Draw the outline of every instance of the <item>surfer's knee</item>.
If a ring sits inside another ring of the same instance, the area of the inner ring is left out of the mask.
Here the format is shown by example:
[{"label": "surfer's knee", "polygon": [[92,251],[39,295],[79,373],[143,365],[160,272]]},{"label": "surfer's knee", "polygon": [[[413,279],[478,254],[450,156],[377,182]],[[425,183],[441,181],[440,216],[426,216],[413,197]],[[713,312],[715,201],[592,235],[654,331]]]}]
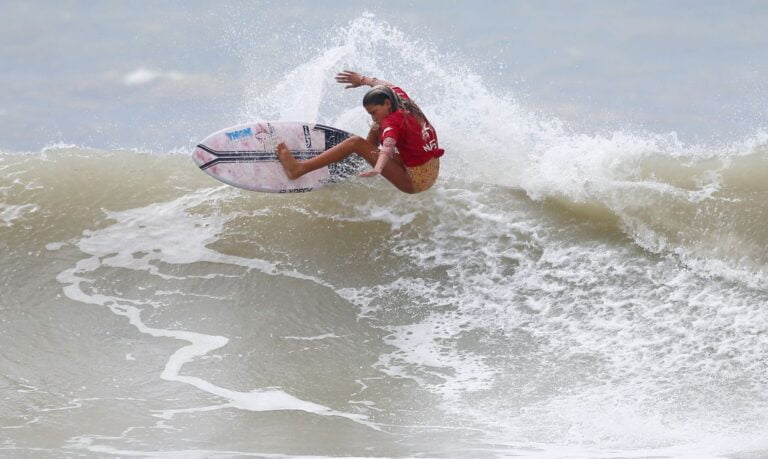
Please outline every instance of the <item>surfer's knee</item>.
[{"label": "surfer's knee", "polygon": [[343,142],[348,143],[353,145],[358,148],[362,147],[367,144],[368,144],[368,141],[364,138],[360,136],[356,135],[352,135]]},{"label": "surfer's knee", "polygon": [[354,146],[354,151],[362,154],[374,152],[378,155],[378,146],[372,143],[366,138],[356,135],[352,135],[348,140],[352,142]]},{"label": "surfer's knee", "polygon": [[372,156],[374,151],[377,149],[375,145],[371,144],[366,138],[361,137],[357,135],[352,135],[344,141],[349,151],[356,153],[363,156],[367,159]]}]

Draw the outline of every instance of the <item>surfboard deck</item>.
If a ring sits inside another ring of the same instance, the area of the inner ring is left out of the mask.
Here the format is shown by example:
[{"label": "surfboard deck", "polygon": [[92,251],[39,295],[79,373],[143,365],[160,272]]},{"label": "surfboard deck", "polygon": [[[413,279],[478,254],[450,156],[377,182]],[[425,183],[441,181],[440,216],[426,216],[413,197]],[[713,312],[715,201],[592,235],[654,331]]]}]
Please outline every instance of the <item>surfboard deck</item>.
[{"label": "surfboard deck", "polygon": [[315,156],[347,139],[352,134],[339,129],[323,125],[311,123],[276,121],[261,121],[233,126],[211,134],[200,142],[192,153],[193,160],[202,170],[215,179],[236,187],[258,192],[287,193],[306,192],[338,182],[355,175],[366,167],[366,161],[356,155],[351,155],[342,161],[311,172],[295,180],[288,179],[276,155],[276,145],[283,141],[297,159],[307,159]]}]

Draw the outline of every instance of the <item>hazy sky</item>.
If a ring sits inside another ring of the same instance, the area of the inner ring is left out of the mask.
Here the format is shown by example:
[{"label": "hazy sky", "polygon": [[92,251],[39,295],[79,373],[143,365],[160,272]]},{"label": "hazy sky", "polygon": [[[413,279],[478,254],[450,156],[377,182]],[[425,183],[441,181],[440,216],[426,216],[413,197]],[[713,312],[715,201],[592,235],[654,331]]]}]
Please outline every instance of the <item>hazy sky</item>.
[{"label": "hazy sky", "polygon": [[6,0],[0,3],[0,16],[6,19],[0,33],[0,85],[0,148],[7,150],[35,150],[57,141],[100,147],[171,148],[229,122],[227,108],[245,96],[245,85],[254,79],[253,59],[271,63],[263,69],[263,85],[269,85],[306,60],[310,49],[322,47],[334,30],[367,12],[458,61],[483,78],[494,92],[513,95],[528,106],[591,130],[610,129],[644,129],[659,132],[677,131],[683,139],[737,140],[768,125],[768,32],[768,1],[443,1],[391,1],[387,2],[321,1],[216,2],[210,1],[48,1]]}]

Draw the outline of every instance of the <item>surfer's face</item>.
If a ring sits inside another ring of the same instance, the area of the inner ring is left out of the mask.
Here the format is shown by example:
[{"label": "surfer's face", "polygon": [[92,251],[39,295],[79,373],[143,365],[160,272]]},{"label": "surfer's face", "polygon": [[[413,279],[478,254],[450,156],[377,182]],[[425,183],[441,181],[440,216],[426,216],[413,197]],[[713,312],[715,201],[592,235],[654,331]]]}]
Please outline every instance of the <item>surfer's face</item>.
[{"label": "surfer's face", "polygon": [[392,111],[392,106],[391,101],[387,99],[383,104],[370,104],[365,106],[365,108],[372,118],[374,122],[379,123],[385,119]]}]

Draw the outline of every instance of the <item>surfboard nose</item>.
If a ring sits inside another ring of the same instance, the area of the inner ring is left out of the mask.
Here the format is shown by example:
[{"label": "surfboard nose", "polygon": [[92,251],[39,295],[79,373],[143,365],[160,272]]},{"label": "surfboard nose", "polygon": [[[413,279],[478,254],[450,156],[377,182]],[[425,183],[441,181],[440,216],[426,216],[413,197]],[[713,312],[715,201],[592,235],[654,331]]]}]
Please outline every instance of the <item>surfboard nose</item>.
[{"label": "surfboard nose", "polygon": [[195,162],[198,167],[201,167],[205,164],[213,160],[213,156],[207,151],[202,148],[199,144],[195,149],[192,154],[193,161]]}]

